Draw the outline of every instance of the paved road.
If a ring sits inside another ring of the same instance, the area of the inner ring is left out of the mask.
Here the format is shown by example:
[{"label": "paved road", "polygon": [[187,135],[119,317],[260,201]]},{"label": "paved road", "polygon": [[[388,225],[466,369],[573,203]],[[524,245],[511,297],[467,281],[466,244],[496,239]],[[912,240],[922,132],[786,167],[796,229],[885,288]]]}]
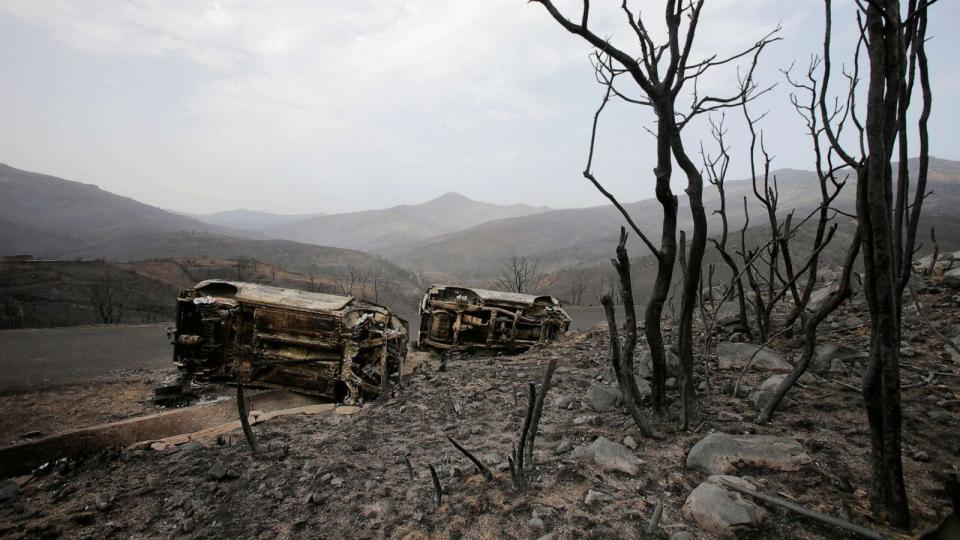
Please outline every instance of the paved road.
[{"label": "paved road", "polygon": [[113,371],[140,368],[151,369],[172,366],[172,348],[166,336],[167,323],[157,325],[98,326],[46,329],[0,330],[0,391],[50,386],[86,381]]}]

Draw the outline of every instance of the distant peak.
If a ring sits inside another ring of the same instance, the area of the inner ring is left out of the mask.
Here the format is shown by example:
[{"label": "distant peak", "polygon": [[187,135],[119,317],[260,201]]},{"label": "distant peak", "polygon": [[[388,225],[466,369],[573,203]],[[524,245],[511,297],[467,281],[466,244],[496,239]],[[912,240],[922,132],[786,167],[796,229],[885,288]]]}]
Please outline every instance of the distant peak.
[{"label": "distant peak", "polygon": [[446,203],[463,202],[473,202],[473,200],[459,193],[455,192],[448,192],[434,199],[430,202],[442,202]]}]

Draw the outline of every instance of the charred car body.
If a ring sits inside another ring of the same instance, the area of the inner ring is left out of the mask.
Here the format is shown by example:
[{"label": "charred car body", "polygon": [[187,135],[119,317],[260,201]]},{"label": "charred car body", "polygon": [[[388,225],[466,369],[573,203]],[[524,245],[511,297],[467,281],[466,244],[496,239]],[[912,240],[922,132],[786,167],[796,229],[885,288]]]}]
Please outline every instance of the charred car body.
[{"label": "charred car body", "polygon": [[553,296],[538,296],[473,288],[441,285],[434,285],[425,293],[420,306],[420,327],[418,341],[419,347],[443,350],[483,348],[488,349],[524,350],[535,344],[555,339],[569,329],[570,318]]},{"label": "charred car body", "polygon": [[174,360],[188,382],[238,378],[253,385],[291,389],[298,392],[355,402],[363,395],[377,395],[394,379],[400,380],[408,342],[407,323],[383,307],[346,296],[337,296],[249,283],[209,280],[181,292],[177,300],[176,328],[173,334]]}]

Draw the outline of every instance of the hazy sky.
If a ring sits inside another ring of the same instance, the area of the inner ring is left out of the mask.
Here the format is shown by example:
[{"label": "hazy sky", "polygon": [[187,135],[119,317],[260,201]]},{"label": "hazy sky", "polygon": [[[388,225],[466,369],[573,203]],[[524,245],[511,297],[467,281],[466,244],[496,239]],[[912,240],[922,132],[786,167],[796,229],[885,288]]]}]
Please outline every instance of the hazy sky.
[{"label": "hazy sky", "polygon": [[[2,0],[0,8],[0,162],[88,183],[162,207],[201,212],[245,207],[280,212],[335,212],[420,202],[452,190],[483,201],[573,207],[606,202],[582,179],[590,122],[602,93],[586,57],[591,48],[556,25],[541,6],[522,0],[199,1],[95,0]],[[801,68],[821,44],[822,4],[816,0],[707,0],[698,36],[696,56],[747,46],[780,22],[782,41],[771,46],[758,75],[762,82],[782,84],[756,104],[757,112],[771,111],[763,124],[776,167],[810,168],[809,146],[778,71],[796,59]],[[601,127],[596,167],[598,177],[626,201],[652,197],[653,138],[642,128],[653,125],[649,111],[623,104],[609,107]],[[931,131],[933,154],[960,160],[956,125],[960,124],[960,71],[954,58],[960,42],[954,27],[960,15],[958,2],[946,0],[932,8],[929,51],[935,97]],[[633,45],[617,0],[593,1],[593,25],[624,48]],[[849,5],[835,12],[836,61],[848,58],[855,30]],[[731,112],[729,141],[734,144],[736,177],[746,176],[740,113]],[[662,0],[634,1],[654,29],[662,26]],[[701,90],[730,91],[736,78],[733,67],[706,82]],[[702,122],[686,132],[687,146],[694,150],[706,133]],[[579,17],[580,1],[558,3],[571,17]]]}]

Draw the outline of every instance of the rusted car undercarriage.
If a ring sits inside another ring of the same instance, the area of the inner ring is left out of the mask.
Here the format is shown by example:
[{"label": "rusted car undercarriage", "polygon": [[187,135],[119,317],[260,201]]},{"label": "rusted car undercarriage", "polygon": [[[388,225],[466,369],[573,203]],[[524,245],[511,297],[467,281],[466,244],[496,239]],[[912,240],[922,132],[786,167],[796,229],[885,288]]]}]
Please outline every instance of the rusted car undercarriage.
[{"label": "rusted car undercarriage", "polygon": [[551,296],[537,296],[456,286],[432,285],[423,297],[420,307],[420,327],[418,341],[419,347],[443,350],[494,349],[511,350],[524,350],[535,344],[555,339],[567,331],[571,320],[558,301]]},{"label": "rusted car undercarriage", "polygon": [[346,297],[248,283],[208,280],[182,292],[177,299],[176,328],[172,336],[175,363],[181,371],[187,384],[238,378],[247,384],[285,389],[355,403],[363,396],[377,396],[388,385],[401,379],[408,341],[407,322],[381,306]]}]

